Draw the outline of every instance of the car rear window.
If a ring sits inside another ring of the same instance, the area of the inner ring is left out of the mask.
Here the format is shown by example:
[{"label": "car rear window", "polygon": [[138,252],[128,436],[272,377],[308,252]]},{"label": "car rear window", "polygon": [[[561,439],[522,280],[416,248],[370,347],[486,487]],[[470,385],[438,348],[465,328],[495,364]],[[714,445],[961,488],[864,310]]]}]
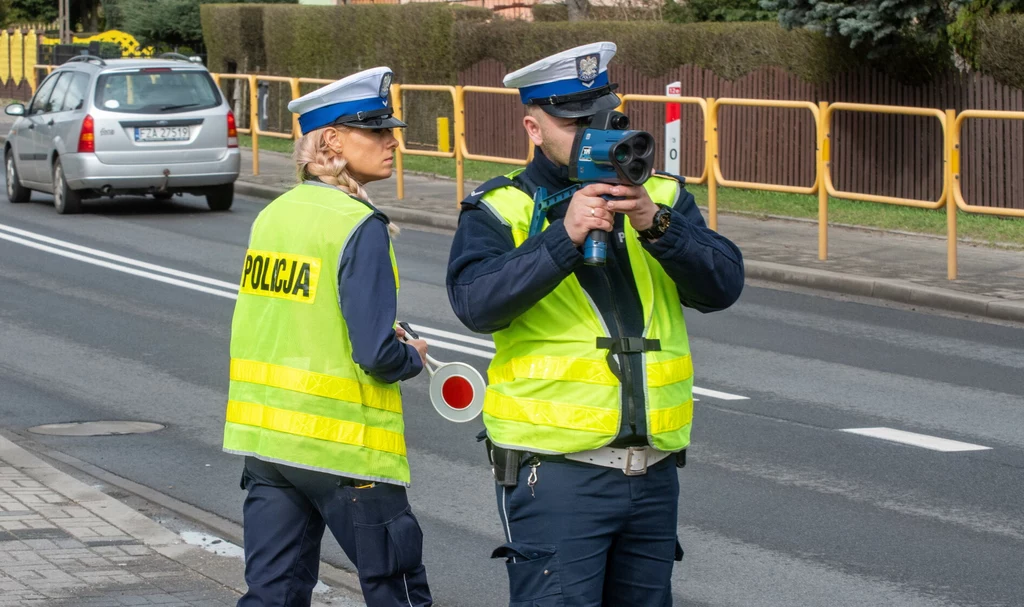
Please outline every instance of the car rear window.
[{"label": "car rear window", "polygon": [[96,91],[96,106],[104,110],[127,113],[168,114],[199,110],[220,105],[221,98],[216,86],[207,72],[198,70],[172,70],[168,68],[152,68],[131,72],[118,72],[103,74],[99,78]]}]

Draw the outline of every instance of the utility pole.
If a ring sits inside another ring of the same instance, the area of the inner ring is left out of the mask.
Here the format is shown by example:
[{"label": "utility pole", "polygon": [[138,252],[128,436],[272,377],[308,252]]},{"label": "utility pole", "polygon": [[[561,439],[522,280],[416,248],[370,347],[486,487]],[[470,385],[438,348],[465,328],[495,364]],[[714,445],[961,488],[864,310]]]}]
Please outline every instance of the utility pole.
[{"label": "utility pole", "polygon": [[69,0],[58,0],[59,39],[61,44],[69,44],[72,42],[70,28],[69,24],[70,20],[69,15]]}]

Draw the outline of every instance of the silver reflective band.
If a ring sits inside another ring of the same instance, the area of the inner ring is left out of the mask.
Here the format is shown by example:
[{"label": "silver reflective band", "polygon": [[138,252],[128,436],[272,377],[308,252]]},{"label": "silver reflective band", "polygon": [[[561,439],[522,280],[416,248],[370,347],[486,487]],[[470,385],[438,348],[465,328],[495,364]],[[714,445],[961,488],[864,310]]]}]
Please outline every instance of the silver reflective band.
[{"label": "silver reflective band", "polygon": [[675,454],[674,453],[656,450],[650,447],[631,447],[624,449],[604,447],[594,450],[563,454],[566,459],[583,463],[622,470],[625,475],[630,476],[647,474],[647,468]]}]

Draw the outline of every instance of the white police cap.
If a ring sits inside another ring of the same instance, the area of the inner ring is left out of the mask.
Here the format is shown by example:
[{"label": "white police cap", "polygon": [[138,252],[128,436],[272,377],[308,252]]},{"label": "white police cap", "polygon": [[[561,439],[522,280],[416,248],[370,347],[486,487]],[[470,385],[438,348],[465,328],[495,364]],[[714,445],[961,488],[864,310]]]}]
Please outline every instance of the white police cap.
[{"label": "white police cap", "polygon": [[288,105],[289,111],[299,114],[300,130],[305,134],[319,128],[336,124],[359,128],[405,128],[405,123],[392,116],[393,110],[389,105],[390,86],[394,75],[389,67],[377,67],[353,74],[292,101]]},{"label": "white police cap", "polygon": [[505,76],[503,82],[506,87],[519,89],[522,103],[538,105],[551,115],[573,118],[589,116],[601,110],[612,109],[619,105],[619,99],[613,92],[617,85],[609,84],[607,68],[617,49],[613,42],[599,42],[573,48],[545,58]]}]

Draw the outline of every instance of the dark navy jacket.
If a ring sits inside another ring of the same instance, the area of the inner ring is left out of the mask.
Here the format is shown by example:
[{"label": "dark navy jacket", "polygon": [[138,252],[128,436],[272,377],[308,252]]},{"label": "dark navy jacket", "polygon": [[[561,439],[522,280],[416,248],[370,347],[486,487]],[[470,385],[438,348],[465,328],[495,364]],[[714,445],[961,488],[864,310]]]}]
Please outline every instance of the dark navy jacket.
[{"label": "dark navy jacket", "polygon": [[[608,250],[607,265],[602,268],[584,265],[582,252],[570,240],[563,224],[568,201],[548,210],[549,228],[515,248],[511,231],[478,202],[485,192],[508,181],[494,180],[477,189],[463,202],[459,225],[452,244],[447,279],[448,296],[457,316],[471,331],[490,334],[506,327],[573,273],[600,312],[612,338],[641,336],[644,328],[642,307],[626,251],[622,215],[617,215]],[[743,258],[735,243],[707,228],[692,195],[685,190],[681,179],[669,229],[656,243],[643,242],[643,247],[660,262],[668,275],[675,281],[683,305],[704,312],[721,311],[737,301],[744,284]],[[623,380],[623,424],[613,446],[647,445],[642,359],[641,353],[609,355],[610,368]],[[557,167],[539,151],[515,185],[532,195],[531,184],[553,193],[570,186],[567,167]]]},{"label": "dark navy jacket", "polygon": [[398,340],[393,326],[397,313],[396,282],[389,251],[390,240],[387,229],[388,218],[367,202],[360,200],[373,210],[373,215],[355,229],[341,254],[338,273],[338,294],[341,311],[348,329],[354,360],[366,373],[386,383],[392,383],[419,375],[422,369],[422,361],[415,348]]}]

